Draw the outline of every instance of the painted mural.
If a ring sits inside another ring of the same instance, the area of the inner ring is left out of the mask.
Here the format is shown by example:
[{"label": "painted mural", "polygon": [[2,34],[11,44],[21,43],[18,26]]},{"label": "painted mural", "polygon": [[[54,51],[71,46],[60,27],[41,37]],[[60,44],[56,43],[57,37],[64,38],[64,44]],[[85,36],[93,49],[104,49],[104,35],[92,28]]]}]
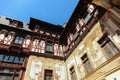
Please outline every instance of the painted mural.
[{"label": "painted mural", "polygon": [[52,70],[53,71],[52,78],[53,76],[53,80],[67,80],[66,68],[65,65],[64,61],[57,60],[48,58],[34,56],[30,56],[27,69],[24,80],[44,80],[44,76],[46,68],[48,70]]}]

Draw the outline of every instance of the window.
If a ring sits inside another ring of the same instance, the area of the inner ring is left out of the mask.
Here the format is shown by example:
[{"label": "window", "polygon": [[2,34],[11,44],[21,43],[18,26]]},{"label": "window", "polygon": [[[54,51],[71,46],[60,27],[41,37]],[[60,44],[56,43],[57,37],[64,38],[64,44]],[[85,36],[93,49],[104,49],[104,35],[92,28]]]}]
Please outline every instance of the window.
[{"label": "window", "polygon": [[3,61],[7,62],[9,57],[8,55],[5,55]]},{"label": "window", "polygon": [[69,36],[68,35],[67,42],[69,46],[71,42],[71,41]]},{"label": "window", "polygon": [[74,39],[76,39],[79,35],[79,33],[76,29],[74,32]]},{"label": "window", "polygon": [[7,32],[6,30],[2,30],[1,32],[0,30],[0,41],[4,40],[5,36],[6,36]]},{"label": "window", "polygon": [[9,55],[0,54],[0,61],[6,62],[19,63],[17,62],[22,63],[24,62],[24,57],[21,57]]},{"label": "window", "polygon": [[104,50],[106,52],[107,56],[107,58],[110,58],[119,52],[119,50],[109,38],[107,35],[104,35],[98,42]]},{"label": "window", "polygon": [[71,80],[77,80],[76,77],[76,75],[74,67],[71,67],[70,70]]},{"label": "window", "polygon": [[14,56],[10,56],[8,62],[13,62],[14,58]]},{"label": "window", "polygon": [[93,12],[95,8],[94,5],[90,4],[88,4],[88,10],[86,10],[90,13],[92,13]]},{"label": "window", "polygon": [[15,33],[13,32],[9,32],[7,36],[6,36],[4,40],[4,44],[9,45],[10,45],[14,38]]},{"label": "window", "polygon": [[34,39],[31,51],[35,52],[44,53],[45,51],[45,41],[43,40],[39,41],[38,39]]},{"label": "window", "polygon": [[37,52],[41,53],[44,53],[45,51],[45,41],[43,40],[41,40],[39,44],[39,51]]},{"label": "window", "polygon": [[[5,68],[1,68],[2,71],[0,71],[2,74],[0,74],[0,80],[18,80],[18,75],[19,77],[20,70],[13,69]],[[15,71],[19,71],[19,73],[18,74],[14,73]]]},{"label": "window", "polygon": [[53,71],[51,70],[45,70],[45,73],[44,80],[53,80]]},{"label": "window", "polygon": [[24,58],[22,57],[20,57],[20,59],[19,63],[23,63],[24,62]]},{"label": "window", "polygon": [[18,44],[22,44],[24,38],[20,36],[17,36],[14,43]]},{"label": "window", "polygon": [[76,24],[76,30],[79,31],[80,30],[80,26],[77,22]]},{"label": "window", "polygon": [[60,48],[58,44],[54,44],[54,55],[60,55]]},{"label": "window", "polygon": [[30,35],[27,35],[23,43],[23,47],[26,48],[28,48],[31,40],[30,41],[31,37]]},{"label": "window", "polygon": [[82,61],[84,65],[86,72],[86,73],[90,73],[93,69],[89,59],[87,55],[88,54],[84,54],[81,58]]},{"label": "window", "polygon": [[14,63],[18,63],[19,61],[19,59],[16,55],[14,62]]},{"label": "window", "polygon": [[3,56],[5,55],[1,54],[0,55],[0,61],[4,60],[3,59]]},{"label": "window", "polygon": [[92,16],[90,13],[86,12],[85,16],[84,17],[84,21],[87,25],[87,23],[90,19]]},{"label": "window", "polygon": [[47,41],[46,44],[46,51],[49,52],[53,52],[53,49],[52,42]]},{"label": "window", "polygon": [[79,19],[79,25],[82,27],[84,24],[84,19]]},{"label": "window", "polygon": [[32,46],[32,47],[31,51],[36,52],[38,52],[38,48],[39,40],[38,39],[34,39]]},{"label": "window", "polygon": [[35,32],[38,32],[39,30],[39,25],[36,25],[34,29]]}]

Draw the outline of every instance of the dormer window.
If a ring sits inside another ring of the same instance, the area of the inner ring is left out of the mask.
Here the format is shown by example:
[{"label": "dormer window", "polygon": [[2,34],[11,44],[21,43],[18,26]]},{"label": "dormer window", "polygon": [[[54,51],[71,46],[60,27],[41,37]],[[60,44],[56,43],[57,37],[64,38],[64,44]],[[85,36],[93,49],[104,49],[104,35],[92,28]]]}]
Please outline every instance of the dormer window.
[{"label": "dormer window", "polygon": [[17,27],[18,26],[18,22],[16,21],[12,21],[11,25],[14,27]]},{"label": "dormer window", "polygon": [[36,25],[34,29],[34,32],[38,32],[39,30],[39,25]]},{"label": "dormer window", "polygon": [[86,10],[90,13],[92,13],[93,12],[95,8],[94,5],[90,4],[88,4],[88,10]]},{"label": "dormer window", "polygon": [[45,33],[43,32],[45,31],[40,31],[41,34]]},{"label": "dormer window", "polygon": [[50,35],[50,33],[46,32],[46,35]]},{"label": "dormer window", "polygon": [[56,37],[56,35],[54,34],[51,35],[54,37]]}]

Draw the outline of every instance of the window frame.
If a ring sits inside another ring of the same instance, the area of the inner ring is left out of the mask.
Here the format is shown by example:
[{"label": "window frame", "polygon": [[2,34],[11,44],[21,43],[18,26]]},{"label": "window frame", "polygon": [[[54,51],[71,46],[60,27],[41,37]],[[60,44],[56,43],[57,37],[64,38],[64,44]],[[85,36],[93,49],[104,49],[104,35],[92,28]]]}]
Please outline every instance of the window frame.
[{"label": "window frame", "polygon": [[[93,71],[93,66],[86,52],[81,58],[85,71],[86,75],[87,74]],[[85,66],[89,63],[89,69],[88,66]]]},{"label": "window frame", "polygon": [[[103,34],[103,35],[98,41],[98,43],[101,47],[104,53],[103,53],[106,58],[109,59],[119,53],[120,51],[116,44],[115,45],[112,39],[111,41],[111,39],[107,33]],[[106,37],[108,40],[105,41]],[[114,51],[113,48],[112,47],[114,47]],[[117,49],[118,52],[116,52]],[[112,44],[112,45],[111,46],[111,44]],[[116,49],[116,50],[115,51],[115,49]],[[109,54],[109,52],[110,52],[110,53]]]}]

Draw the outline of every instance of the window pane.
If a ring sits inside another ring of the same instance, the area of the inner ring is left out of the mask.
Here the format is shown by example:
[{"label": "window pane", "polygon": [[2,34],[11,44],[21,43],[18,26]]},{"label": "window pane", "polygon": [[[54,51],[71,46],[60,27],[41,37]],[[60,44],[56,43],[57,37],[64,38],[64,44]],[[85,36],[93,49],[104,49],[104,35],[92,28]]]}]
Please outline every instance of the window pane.
[{"label": "window pane", "polygon": [[14,58],[14,56],[10,56],[9,60],[7,61],[9,62],[13,62]]},{"label": "window pane", "polygon": [[16,70],[16,74],[19,74],[20,72],[20,70]]},{"label": "window pane", "polygon": [[19,37],[16,37],[15,42],[16,43],[18,43],[19,39]]},{"label": "window pane", "polygon": [[22,57],[21,56],[19,63],[23,63],[24,62],[24,58]]},{"label": "window pane", "polygon": [[88,13],[85,19],[85,23],[87,23],[90,19],[92,17],[91,14]]},{"label": "window pane", "polygon": [[103,47],[106,52],[106,54],[110,57],[114,56],[113,55],[112,53],[106,45]]},{"label": "window pane", "polygon": [[52,70],[45,70],[45,80],[53,80],[52,77]]},{"label": "window pane", "polygon": [[4,69],[4,73],[9,73],[9,69]]},{"label": "window pane", "polygon": [[9,56],[7,55],[6,54],[3,61],[8,61]]},{"label": "window pane", "polygon": [[93,70],[89,60],[88,59],[85,63],[85,66],[88,74],[90,72]]},{"label": "window pane", "polygon": [[9,71],[12,75],[14,73],[14,69],[10,69]]},{"label": "window pane", "polygon": [[4,55],[2,54],[0,54],[0,61],[2,61]]},{"label": "window pane", "polygon": [[6,34],[0,34],[0,41],[4,39],[5,35]]},{"label": "window pane", "polygon": [[12,75],[9,75],[7,79],[8,80],[12,80]]},{"label": "window pane", "polygon": [[15,43],[20,44],[22,44],[23,40],[23,37],[17,36],[15,40]]},{"label": "window pane", "polygon": [[2,80],[6,80],[7,76],[6,75],[2,75],[0,79]]},{"label": "window pane", "polygon": [[52,43],[48,42],[46,44],[46,51],[51,52],[53,52],[53,48]]},{"label": "window pane", "polygon": [[19,76],[15,76],[14,80],[19,80],[18,77]]},{"label": "window pane", "polygon": [[119,51],[115,45],[110,41],[109,43],[108,43],[113,51],[113,52],[118,53]]},{"label": "window pane", "polygon": [[0,67],[0,73],[4,72],[3,71],[2,67],[1,69]]},{"label": "window pane", "polygon": [[23,40],[23,37],[19,37],[19,41],[18,44],[22,44]]},{"label": "window pane", "polygon": [[14,62],[17,63],[19,62],[19,59],[16,55]]}]

